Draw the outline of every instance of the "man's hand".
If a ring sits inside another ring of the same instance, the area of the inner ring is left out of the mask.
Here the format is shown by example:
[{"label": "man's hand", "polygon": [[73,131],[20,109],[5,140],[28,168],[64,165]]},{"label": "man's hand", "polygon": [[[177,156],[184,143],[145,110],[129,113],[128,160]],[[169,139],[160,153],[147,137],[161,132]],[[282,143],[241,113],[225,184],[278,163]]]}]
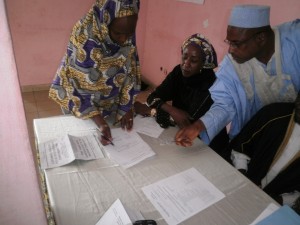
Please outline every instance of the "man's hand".
[{"label": "man's hand", "polygon": [[186,147],[190,146],[193,144],[193,140],[199,135],[199,133],[206,129],[202,121],[201,120],[197,120],[192,124],[178,131],[175,137],[175,141],[177,145],[180,145]]}]

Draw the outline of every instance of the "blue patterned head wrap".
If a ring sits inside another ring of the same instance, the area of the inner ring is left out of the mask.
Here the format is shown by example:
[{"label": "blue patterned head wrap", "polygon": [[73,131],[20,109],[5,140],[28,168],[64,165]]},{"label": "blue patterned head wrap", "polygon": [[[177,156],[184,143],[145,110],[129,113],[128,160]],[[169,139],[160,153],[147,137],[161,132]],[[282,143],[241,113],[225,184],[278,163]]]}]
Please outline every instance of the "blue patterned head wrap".
[{"label": "blue patterned head wrap", "polygon": [[181,48],[182,50],[183,51],[186,47],[187,46],[191,44],[195,46],[200,48],[202,56],[204,60],[204,63],[203,68],[208,69],[213,69],[217,67],[218,65],[217,60],[217,56],[213,46],[212,45],[207,38],[206,38],[201,34],[197,33],[192,35],[184,41]]},{"label": "blue patterned head wrap", "polygon": [[94,9],[97,13],[99,18],[99,23],[108,25],[114,20],[112,19],[124,17],[126,16],[137,15],[139,10],[139,0],[97,0],[95,6],[94,4]]}]

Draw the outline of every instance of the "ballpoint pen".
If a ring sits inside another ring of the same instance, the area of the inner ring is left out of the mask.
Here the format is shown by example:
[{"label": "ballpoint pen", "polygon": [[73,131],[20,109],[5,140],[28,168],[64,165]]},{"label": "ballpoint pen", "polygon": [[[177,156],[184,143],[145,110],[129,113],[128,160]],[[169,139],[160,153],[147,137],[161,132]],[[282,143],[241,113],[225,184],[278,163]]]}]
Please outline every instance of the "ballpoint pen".
[{"label": "ballpoint pen", "polygon": [[101,137],[106,140],[110,142],[108,143],[114,146],[114,143],[107,137],[103,134],[101,130],[97,127],[96,130],[101,133]]}]

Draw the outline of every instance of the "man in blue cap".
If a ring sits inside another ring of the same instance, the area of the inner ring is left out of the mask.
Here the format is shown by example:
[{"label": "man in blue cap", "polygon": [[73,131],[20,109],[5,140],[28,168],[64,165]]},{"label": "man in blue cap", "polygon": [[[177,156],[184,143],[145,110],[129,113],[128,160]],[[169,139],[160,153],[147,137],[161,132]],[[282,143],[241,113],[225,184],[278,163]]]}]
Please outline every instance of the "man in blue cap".
[{"label": "man in blue cap", "polygon": [[217,79],[210,91],[214,103],[208,112],[197,121],[191,125],[179,131],[176,136],[176,144],[184,146],[190,146],[195,138],[199,135],[204,142],[209,143],[224,126],[230,124],[229,135],[230,139],[234,138],[259,109],[266,105],[276,102],[293,102],[295,99],[300,89],[300,20],[285,23],[271,29],[269,20],[270,10],[270,6],[250,5],[237,5],[232,9],[228,24],[226,42],[229,46],[228,54],[224,58],[216,75]]},{"label": "man in blue cap", "polygon": [[[207,143],[225,126],[230,124],[229,137],[232,139],[237,136],[245,125],[259,110],[263,108],[263,115],[268,117],[267,120],[271,117],[270,110],[266,111],[264,107],[272,103],[283,102],[294,102],[300,89],[300,20],[296,20],[271,28],[269,20],[270,10],[270,6],[250,5],[238,5],[232,9],[227,29],[227,34],[225,42],[229,45],[228,53],[224,58],[216,75],[217,79],[210,91],[214,103],[208,112],[197,121],[188,127],[180,130],[176,136],[176,144],[184,146],[190,146],[195,138],[200,135],[201,139]],[[236,158],[247,160],[247,155],[243,159],[243,154],[232,155]],[[243,131],[242,138],[250,132],[250,136],[255,133],[249,130]],[[268,173],[269,163],[262,177],[268,178]],[[292,194],[292,201],[299,196],[299,191]],[[239,162],[235,161],[235,166],[239,168]],[[267,156],[272,161],[274,155]],[[254,127],[261,125],[257,124],[251,122]],[[278,148],[272,148],[274,154]],[[240,147],[240,141],[236,146]],[[279,183],[283,180],[277,179]],[[281,108],[277,106],[277,111]],[[259,178],[256,183],[261,181]],[[262,157],[261,160],[267,159]]]}]

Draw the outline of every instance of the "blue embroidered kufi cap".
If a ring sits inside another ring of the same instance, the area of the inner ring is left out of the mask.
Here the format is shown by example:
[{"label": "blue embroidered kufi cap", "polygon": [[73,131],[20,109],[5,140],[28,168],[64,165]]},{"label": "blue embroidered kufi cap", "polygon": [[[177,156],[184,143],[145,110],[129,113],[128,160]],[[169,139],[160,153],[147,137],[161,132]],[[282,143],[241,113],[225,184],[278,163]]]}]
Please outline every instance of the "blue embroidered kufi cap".
[{"label": "blue embroidered kufi cap", "polygon": [[237,5],[235,6],[234,6],[231,12],[228,25],[243,28],[257,28],[266,26],[270,25],[270,8],[269,6],[257,5]]}]

